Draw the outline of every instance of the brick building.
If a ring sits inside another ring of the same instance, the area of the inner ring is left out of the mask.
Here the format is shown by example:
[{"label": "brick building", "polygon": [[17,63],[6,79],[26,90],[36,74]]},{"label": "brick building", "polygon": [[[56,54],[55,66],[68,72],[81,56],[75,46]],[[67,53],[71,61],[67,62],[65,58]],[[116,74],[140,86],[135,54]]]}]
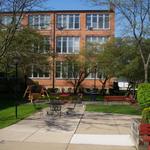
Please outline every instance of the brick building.
[{"label": "brick building", "polygon": [[[55,84],[55,87],[72,87],[63,76],[62,70],[63,66],[63,62],[57,60],[65,55],[68,55],[74,53],[78,54],[81,49],[85,46],[86,41],[103,43],[107,41],[109,38],[114,37],[114,26],[115,20],[114,22],[115,14],[111,8],[110,10],[72,10],[50,11],[39,11],[25,12],[22,19],[21,24],[24,26],[28,26],[34,29],[38,32],[44,36],[45,44],[45,48],[51,50],[55,51],[55,55],[57,52],[57,57],[53,58],[53,66],[54,66],[53,70],[49,70],[47,67],[45,72],[38,71],[33,65],[31,72],[29,76],[32,80],[37,81],[42,85],[44,85],[47,87],[53,87]],[[96,77],[91,74],[83,83],[82,85],[87,87],[92,88],[94,83],[99,89],[100,83]],[[7,15],[5,15],[3,21],[6,25],[8,21]]]}]

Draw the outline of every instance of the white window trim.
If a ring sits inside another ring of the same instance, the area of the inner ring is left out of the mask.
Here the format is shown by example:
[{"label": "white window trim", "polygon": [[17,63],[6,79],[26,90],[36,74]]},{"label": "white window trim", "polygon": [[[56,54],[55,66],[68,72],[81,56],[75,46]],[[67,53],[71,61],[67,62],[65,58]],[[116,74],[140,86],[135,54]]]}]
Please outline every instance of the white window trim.
[{"label": "white window trim", "polygon": [[[33,15],[29,15],[30,18],[32,16],[32,23],[28,25],[31,26],[34,30],[35,28],[35,24],[36,26],[35,21],[36,16],[37,16],[38,20],[38,25],[37,29],[40,30],[45,30],[50,26],[51,16],[52,15]],[[44,22],[43,28],[44,27],[43,29],[42,26],[40,25],[41,23],[41,16],[44,16],[44,21],[43,19]],[[46,19],[47,21],[47,16],[49,16],[49,26],[47,26],[47,24],[46,21],[47,23]],[[28,17],[28,19],[29,19],[29,18]]]},{"label": "white window trim", "polygon": [[46,79],[50,79],[50,71],[49,73],[49,77],[45,77],[45,73],[43,76],[44,77],[39,77],[39,72],[37,73],[37,77],[34,77],[33,73],[34,75],[34,65],[32,65],[31,68],[31,76],[28,77],[32,79],[34,78],[35,79],[44,79],[42,78]]},{"label": "white window trim", "polygon": [[[95,30],[100,30],[100,29],[106,30],[110,29],[110,14],[86,14],[89,15],[90,15],[91,27]],[[93,26],[93,15],[97,15],[97,26],[95,29]],[[102,15],[103,21],[103,27],[101,28],[99,26],[99,16]],[[105,28],[105,21],[106,15],[108,15],[109,23],[109,27],[107,28]],[[87,28],[88,31],[89,29],[89,28],[86,24]],[[86,15],[86,20],[87,20],[87,16]],[[85,22],[87,23],[87,21]]]},{"label": "white window trim", "polygon": [[[61,16],[61,25],[63,28],[63,22],[64,24],[63,19],[65,15],[66,17],[66,28],[62,29],[65,30],[79,30],[80,28],[80,14],[57,14]],[[76,15],[79,15],[79,28],[75,28],[75,19]],[[72,15],[73,15],[73,27],[71,28],[69,28],[69,16]]]},{"label": "white window trim", "polygon": [[[67,38],[66,43],[67,41],[66,46],[67,46],[66,51],[67,49],[66,53],[64,52],[63,51],[63,41],[64,37],[63,36],[59,38],[61,38],[61,47],[60,50],[62,51],[57,53],[60,54],[79,54],[80,50],[80,37],[78,37],[79,39],[79,51],[77,51],[79,52],[75,51],[75,41],[76,35],[75,37],[69,36],[65,37]],[[73,51],[71,52],[69,52],[69,38],[73,37],[71,38],[73,38]]]}]

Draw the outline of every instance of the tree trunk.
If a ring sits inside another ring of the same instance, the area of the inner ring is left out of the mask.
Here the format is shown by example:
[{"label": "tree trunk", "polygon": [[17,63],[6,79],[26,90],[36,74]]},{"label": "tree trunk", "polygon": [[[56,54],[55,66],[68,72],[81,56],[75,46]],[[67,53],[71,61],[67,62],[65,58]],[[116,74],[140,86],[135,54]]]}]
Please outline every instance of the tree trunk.
[{"label": "tree trunk", "polygon": [[145,78],[144,82],[147,83],[148,81],[148,65],[146,64],[144,64],[144,76],[145,76],[144,80]]}]

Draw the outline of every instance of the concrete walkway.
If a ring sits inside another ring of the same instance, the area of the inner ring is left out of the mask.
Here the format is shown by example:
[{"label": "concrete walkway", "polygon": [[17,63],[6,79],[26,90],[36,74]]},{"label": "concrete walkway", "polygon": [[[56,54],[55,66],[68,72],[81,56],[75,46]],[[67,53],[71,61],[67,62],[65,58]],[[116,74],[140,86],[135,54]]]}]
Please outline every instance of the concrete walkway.
[{"label": "concrete walkway", "polygon": [[[136,118],[136,116],[121,115],[100,113],[92,113],[84,112],[84,105],[78,104],[75,109],[75,113],[68,115],[64,112],[61,117],[57,116],[47,115],[47,109],[42,110],[42,111],[37,113],[32,116],[25,119],[16,124],[0,130],[0,150],[13,150],[11,149],[18,150],[16,149],[23,150],[136,150],[130,137],[130,125],[131,119]],[[62,109],[65,110],[65,108]]]}]

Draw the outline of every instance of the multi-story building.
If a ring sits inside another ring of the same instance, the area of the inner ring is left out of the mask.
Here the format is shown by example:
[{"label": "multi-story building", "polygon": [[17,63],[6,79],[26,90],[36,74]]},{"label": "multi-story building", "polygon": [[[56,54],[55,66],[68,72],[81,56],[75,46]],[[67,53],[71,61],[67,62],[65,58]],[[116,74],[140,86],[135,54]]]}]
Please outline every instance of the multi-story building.
[{"label": "multi-story building", "polygon": [[[44,36],[45,44],[45,50],[53,49],[54,53],[53,54],[57,54],[57,57],[61,58],[65,55],[74,54],[72,53],[78,54],[85,45],[86,41],[102,43],[106,42],[109,38],[114,37],[114,22],[115,14],[113,9],[108,10],[69,10],[47,11],[39,11],[25,12],[22,18],[21,24],[24,26],[28,26],[32,28],[37,30],[40,34]],[[71,87],[71,86],[63,75],[62,70],[63,66],[63,62],[57,59],[56,56],[53,56],[53,70],[49,70],[47,67],[45,72],[39,71],[32,66],[31,72],[29,77],[34,81],[38,81],[41,85],[45,85],[47,87],[53,87],[55,84],[55,87]],[[91,88],[94,84],[98,87],[100,87],[100,83],[96,77],[91,74],[83,83],[82,85]],[[10,22],[9,16],[7,14],[3,16],[3,23],[6,24]]]}]

